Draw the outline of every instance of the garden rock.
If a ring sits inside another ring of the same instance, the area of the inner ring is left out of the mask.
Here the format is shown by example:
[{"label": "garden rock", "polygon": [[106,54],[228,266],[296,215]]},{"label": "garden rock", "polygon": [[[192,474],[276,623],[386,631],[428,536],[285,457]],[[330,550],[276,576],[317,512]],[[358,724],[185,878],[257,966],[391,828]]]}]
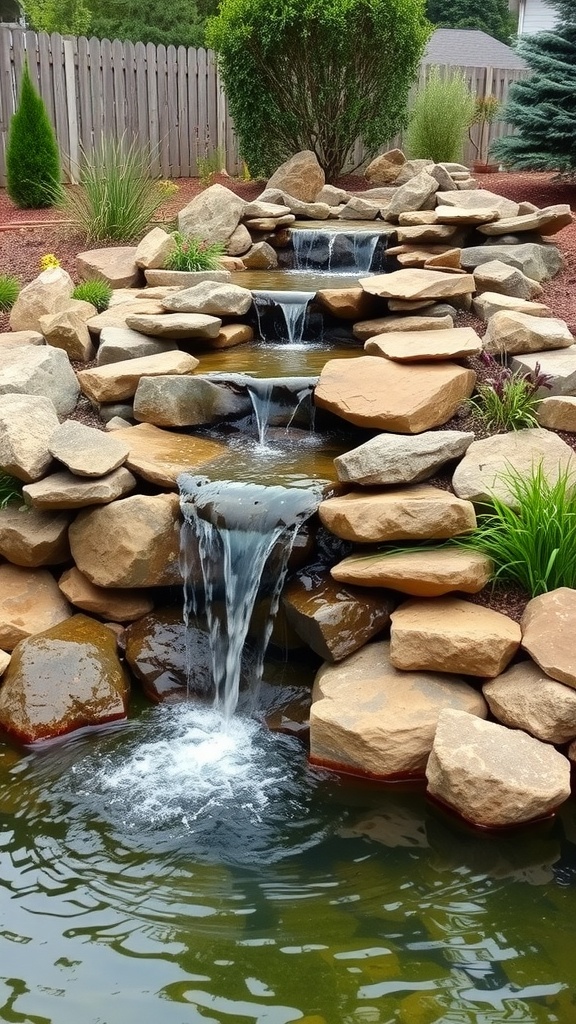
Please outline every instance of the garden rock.
[{"label": "garden rock", "polygon": [[443,709],[451,708],[486,717],[486,705],[481,695],[465,682],[443,674],[405,673],[397,671],[391,663],[388,642],[370,644],[336,665],[324,665],[315,680],[310,718],[310,759],[314,762],[377,778],[406,778],[423,774],[432,745],[439,716]]},{"label": "garden rock", "polygon": [[76,258],[76,267],[78,275],[81,280],[88,280],[95,279],[105,281],[112,289],[123,288],[130,288],[138,284],[140,277],[140,272],[136,262],[137,247],[132,246],[99,249],[79,253]]},{"label": "garden rock", "polygon": [[521,636],[520,626],[508,616],[494,610],[454,597],[449,596],[430,599],[412,599],[401,605],[392,613],[391,642],[391,661],[399,669],[451,672],[467,675],[490,678],[500,675],[508,665],[520,646]]},{"label": "garden rock", "polygon": [[370,315],[374,310],[375,300],[360,287],[350,287],[346,288],[318,289],[314,300],[325,310],[335,316],[347,320],[356,320]]},{"label": "garden rock", "polygon": [[80,391],[76,377],[67,355],[62,349],[46,346],[26,346],[0,352],[0,396],[11,394],[42,396],[51,400],[59,417],[68,416],[75,408]]},{"label": "garden rock", "polygon": [[226,251],[229,256],[241,256],[249,251],[252,244],[252,237],[247,227],[243,224],[239,224],[226,243]]},{"label": "garden rock", "polygon": [[449,225],[431,223],[409,226],[399,226],[396,232],[396,236],[398,244],[423,245],[428,244],[433,245],[445,243],[455,244],[456,235],[461,238],[460,232],[455,228]]},{"label": "garden rock", "polygon": [[451,492],[426,484],[416,484],[411,486],[379,492],[373,491],[353,490],[343,495],[334,497],[321,502],[318,511],[321,522],[331,532],[342,539],[357,543],[381,543],[404,540],[445,539],[469,532],[476,527],[476,517],[473,504],[455,497]]},{"label": "garden rock", "polygon": [[329,184],[326,184],[314,198],[314,202],[325,203],[332,207],[337,207],[346,203],[351,197],[349,192]]},{"label": "garden rock", "polygon": [[547,675],[572,687],[576,687],[576,652],[573,641],[574,631],[576,627],[576,590],[566,587],[562,587],[555,590],[535,597],[527,604],[522,618],[523,646],[533,659]]},{"label": "garden rock", "polygon": [[31,282],[22,288],[12,308],[9,319],[11,331],[40,331],[39,322],[41,317],[61,311],[69,304],[74,288],[74,284],[69,274],[60,267],[47,269]]},{"label": "garden rock", "polygon": [[555,483],[563,472],[576,469],[576,462],[571,448],[556,434],[541,428],[529,428],[490,437],[473,442],[455,471],[452,482],[455,493],[460,497],[479,503],[489,502],[493,495],[512,508],[515,501],[508,478],[512,470],[517,476],[528,477],[539,468],[545,479],[551,484]]},{"label": "garden rock", "polygon": [[385,213],[385,219],[393,222],[397,221],[399,214],[404,212],[418,210],[422,208],[428,199],[436,193],[439,187],[437,180],[430,175],[427,170],[423,170],[398,188],[388,204]]},{"label": "garden rock", "polygon": [[548,377],[548,388],[541,387],[537,392],[537,398],[543,398],[553,396],[574,396],[576,392],[576,344],[568,348],[548,351],[544,353],[527,354],[513,357],[510,364],[512,369],[524,373],[534,373],[537,363],[540,372]]},{"label": "garden rock", "polygon": [[27,568],[35,568],[64,563],[71,557],[68,540],[68,528],[72,517],[64,513],[48,513],[27,509],[23,510],[15,504],[11,504],[0,510],[0,555],[12,564]]},{"label": "garden rock", "polygon": [[370,592],[366,589],[341,586],[326,573],[311,573],[307,570],[295,577],[283,590],[283,604],[288,622],[307,645],[322,658],[330,662],[340,661],[363,646],[376,635],[384,631],[390,622],[389,614],[393,607],[393,599],[379,591]]},{"label": "garden rock", "polygon": [[154,337],[185,340],[192,338],[214,338],[218,336],[223,321],[216,317],[197,313],[165,313],[163,308],[163,315],[129,315],[126,319],[126,325],[130,328],[144,334]]},{"label": "garden rock", "polygon": [[190,374],[198,364],[198,359],[184,352],[174,351],[124,361],[79,371],[78,378],[82,391],[94,402],[116,402],[132,397],[135,393],[140,379],[144,376],[156,376]]},{"label": "garden rock", "polygon": [[510,667],[505,673],[484,685],[483,692],[493,715],[500,723],[514,729],[521,729],[543,741],[559,745],[570,742],[576,735],[576,693],[568,686],[549,678],[533,661],[524,661]]},{"label": "garden rock", "polygon": [[391,185],[396,181],[402,165],[406,163],[406,157],[400,149],[393,149],[377,157],[371,161],[365,169],[364,176],[372,185],[381,186]]},{"label": "garden rock", "polygon": [[207,344],[210,348],[217,350],[230,348],[249,343],[254,340],[254,331],[249,325],[243,324],[224,324],[221,328],[219,334],[215,339],[211,339]]},{"label": "garden rock", "polygon": [[[186,699],[188,695],[187,683],[190,682],[190,691],[205,696],[212,688],[212,667],[208,632],[195,627],[185,626],[180,608],[168,608],[153,612],[128,627],[126,631],[126,659],[134,675],[142,684],[144,691],[150,700],[156,702]],[[187,666],[187,651],[191,668],[190,675]]]},{"label": "garden rock", "polygon": [[400,433],[418,433],[445,423],[452,417],[463,400],[472,395],[475,379],[474,372],[450,363],[426,365],[397,363],[375,356],[364,356],[353,359],[337,359],[328,361],[323,368],[315,394],[315,404],[358,426],[377,428]]},{"label": "garden rock", "polygon": [[147,233],[137,246],[134,256],[134,261],[137,267],[145,270],[163,268],[167,259],[176,247],[176,242],[173,236],[158,226]]},{"label": "garden rock", "polygon": [[[72,310],[67,309],[54,314],[41,317],[39,322],[40,328],[48,344],[64,350],[71,360],[87,362],[93,359],[95,355],[95,351],[85,319],[80,316]],[[92,306],[89,319],[94,315],[95,311]]]},{"label": "garden rock", "polygon": [[176,342],[164,339],[156,339],[125,327],[108,327],[102,330],[96,360],[98,366],[106,365],[170,351],[176,351],[178,347]]},{"label": "garden rock", "polygon": [[540,294],[542,289],[538,282],[528,277],[516,267],[507,264],[495,258],[475,268],[474,274],[477,290],[481,293],[487,291],[513,297],[517,299],[529,300]]},{"label": "garden rock", "polygon": [[541,400],[536,411],[539,426],[556,431],[576,432],[576,397],[568,396],[553,396]]},{"label": "garden rock", "polygon": [[176,312],[206,314],[217,317],[226,316],[241,316],[247,313],[252,305],[252,294],[249,289],[232,284],[223,284],[211,282],[202,282],[191,288],[187,288],[172,295],[163,300],[163,307],[171,312]]},{"label": "garden rock", "polygon": [[[479,266],[495,260],[502,262],[519,270],[527,277],[539,283],[555,276],[564,266],[564,258],[554,244],[542,245],[534,243],[523,243],[512,245],[487,245],[462,249],[461,258],[462,267],[468,270],[475,270]],[[489,290],[496,290],[492,283]],[[530,298],[530,295],[521,295],[520,297]]]},{"label": "garden rock", "polygon": [[99,335],[102,330],[109,327],[126,328],[128,318],[135,315],[144,315],[148,316],[162,314],[164,309],[160,301],[148,299],[136,299],[111,306],[103,312],[93,317],[88,321],[87,325],[91,333]]},{"label": "garden rock", "polygon": [[323,220],[328,220],[335,210],[326,203],[316,202],[307,202],[278,189],[267,189],[259,199],[266,201],[270,200],[279,202],[285,205],[295,217],[302,217],[310,219]]},{"label": "garden rock", "polygon": [[565,321],[559,319],[546,317],[534,317],[521,312],[503,311],[494,314],[489,320],[486,333],[483,340],[485,350],[491,353],[512,355],[568,348],[574,344],[574,339]]},{"label": "garden rock", "polygon": [[151,612],[154,603],[146,591],[95,587],[75,566],[65,572],[58,581],[59,588],[69,602],[76,607],[114,622],[132,622]]},{"label": "garden rock", "polygon": [[71,551],[77,567],[94,585],[102,587],[136,588],[171,585],[182,582],[179,567],[179,498],[174,494],[136,495],[113,502],[100,508],[86,510],[80,513],[72,524],[69,532]]},{"label": "garden rock", "polygon": [[487,291],[476,297],[473,301],[473,309],[477,316],[485,321],[489,321],[490,317],[499,311],[514,312],[521,312],[533,317],[546,317],[550,315],[550,309],[543,303],[527,300],[493,292]]},{"label": "garden rock", "polygon": [[[0,647],[6,651],[12,651],[21,640],[47,629],[68,618],[72,613],[50,572],[45,569],[30,569],[3,563],[0,567]],[[0,691],[0,698],[3,691],[3,687]]]},{"label": "garden rock", "polygon": [[447,315],[443,317],[414,315],[403,317],[390,316],[372,320],[360,321],[354,324],[353,329],[354,337],[363,342],[382,334],[401,332],[418,332],[450,329],[453,325],[452,318]]},{"label": "garden rock", "polygon": [[128,456],[128,448],[120,441],[105,434],[101,431],[76,421],[68,420],[57,428],[50,437],[49,449],[53,457],[59,460],[73,473],[82,477],[98,477],[106,475],[123,464]]},{"label": "garden rock", "polygon": [[446,192],[441,191],[437,192],[437,206],[448,206],[472,211],[480,209],[484,210],[488,209],[498,212],[500,217],[514,217],[518,215],[519,207],[517,203],[484,189],[475,189],[471,191],[458,189]]},{"label": "garden rock", "polygon": [[12,348],[22,346],[27,346],[31,345],[38,346],[44,344],[44,338],[42,334],[37,331],[27,330],[22,331],[0,332],[0,351],[4,348]]},{"label": "garden rock", "polygon": [[389,434],[380,434],[357,447],[337,457],[334,461],[339,480],[369,486],[418,482],[433,476],[443,465],[462,456],[476,437],[470,432],[449,430],[445,431],[427,431],[413,437]]},{"label": "garden rock", "polygon": [[249,414],[252,407],[246,394],[239,394],[229,387],[200,377],[166,377],[143,378],[139,383],[134,400],[134,417],[137,421],[154,424],[160,427],[172,427],[195,426],[216,423],[220,420]]},{"label": "garden rock", "polygon": [[438,205],[435,210],[436,222],[458,226],[473,226],[485,224],[498,220],[500,216],[499,212],[494,207],[464,208],[456,206],[446,206]]},{"label": "garden rock", "polygon": [[517,217],[503,218],[496,223],[479,227],[479,233],[488,236],[498,236],[510,233],[515,234],[531,231],[543,235],[553,235],[565,227],[570,226],[574,221],[569,204],[560,204],[525,214]]},{"label": "garden rock", "polygon": [[445,709],[440,715],[432,749],[426,771],[429,794],[455,810],[473,824],[489,828],[517,825],[551,815],[570,795],[570,762],[550,746],[518,730],[511,731],[500,725],[482,720],[459,710]]},{"label": "garden rock", "polygon": [[221,269],[209,271],[177,271],[164,269],[162,270],[149,270],[145,272],[147,284],[152,288],[158,287],[183,288],[191,287],[203,281],[216,281],[222,283],[231,282],[231,272],[226,269]]},{"label": "garden rock", "polygon": [[416,159],[407,160],[401,167],[397,178],[394,183],[397,186],[405,184],[423,171],[429,171],[434,165],[433,160],[426,158],[414,158]]},{"label": "garden rock", "polygon": [[432,167],[428,168],[428,172],[438,183],[440,191],[451,191],[456,188],[454,179],[442,164],[434,164]]},{"label": "garden rock", "polygon": [[381,208],[379,204],[363,198],[359,196],[352,196],[345,205],[339,208],[338,217],[342,219],[365,220],[374,220],[379,216]]},{"label": "garden rock", "polygon": [[332,577],[342,583],[373,587],[384,587],[417,597],[438,597],[451,592],[478,593],[489,581],[493,572],[493,562],[483,553],[457,548],[439,548],[435,550],[409,551],[394,553],[376,552],[354,554],[346,558],[331,569]]},{"label": "garden rock", "polygon": [[457,328],[451,327],[447,329],[430,330],[422,332],[417,331],[389,332],[372,338],[366,342],[364,347],[366,352],[373,355],[382,355],[389,359],[403,363],[448,360],[478,355],[482,350],[482,341],[472,328]]},{"label": "garden rock", "polygon": [[5,394],[0,397],[0,469],[24,482],[30,482],[38,479],[46,472],[52,460],[48,445],[50,437],[59,426],[59,421],[53,401],[46,397],[24,394]]},{"label": "garden rock", "polygon": [[267,189],[277,189],[287,193],[297,199],[311,203],[325,184],[325,176],[315,154],[309,149],[296,154],[283,163],[273,174],[267,184]]},{"label": "garden rock", "polygon": [[0,651],[0,678],[4,675],[10,663],[11,659],[11,655],[3,651]]},{"label": "garden rock", "polygon": [[243,262],[246,268],[250,270],[257,269],[275,269],[278,265],[278,258],[275,249],[265,241],[261,241],[254,244],[243,257]]},{"label": "garden rock", "polygon": [[[247,202],[244,208],[243,220],[254,218],[270,218],[274,220],[278,220],[291,213],[288,207],[280,204],[268,202],[263,202],[257,199],[251,202]],[[325,186],[329,188],[332,186]]]},{"label": "garden rock", "polygon": [[161,429],[151,424],[143,423],[114,433],[129,446],[129,454],[126,465],[135,473],[143,479],[163,487],[176,488],[177,477],[184,472],[197,471],[204,465],[228,453],[225,444],[208,439]]},{"label": "garden rock", "polygon": [[[227,188],[219,184],[215,184],[200,192],[178,215],[178,230],[185,235],[192,236],[204,241],[217,242],[227,242],[236,229],[243,215],[245,205],[244,201]],[[153,283],[169,283],[164,281],[156,281]]]},{"label": "garden rock", "polygon": [[99,725],[126,717],[129,693],[129,680],[116,654],[116,638],[109,628],[84,615],[76,615],[62,623],[49,628],[40,635],[24,641],[14,653],[0,692],[0,724],[20,742],[29,743],[55,738],[86,727]]},{"label": "garden rock", "polygon": [[23,496],[27,504],[36,509],[50,511],[82,508],[93,505],[107,504],[127,494],[134,489],[136,481],[128,469],[121,467],[104,476],[96,478],[80,477],[67,471],[63,471],[52,474],[35,483],[26,485],[23,489]]},{"label": "garden rock", "polygon": [[369,293],[380,297],[412,301],[421,300],[432,300],[470,294],[476,290],[473,276],[468,274],[456,275],[440,271],[413,269],[403,269],[388,274],[378,275],[360,280],[361,287]]}]

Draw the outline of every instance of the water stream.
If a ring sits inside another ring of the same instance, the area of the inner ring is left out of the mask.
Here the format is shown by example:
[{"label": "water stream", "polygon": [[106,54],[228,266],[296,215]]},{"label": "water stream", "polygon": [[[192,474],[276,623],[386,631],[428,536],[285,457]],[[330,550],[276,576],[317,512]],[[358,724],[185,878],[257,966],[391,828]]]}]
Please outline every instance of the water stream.
[{"label": "water stream", "polygon": [[325,271],[329,273],[337,271],[344,274],[370,272],[378,244],[382,237],[382,232],[365,230],[360,232],[331,231],[324,229],[299,229],[291,233],[294,255],[294,268],[299,271]]},{"label": "water stream", "polygon": [[[315,292],[259,290],[253,292],[254,304],[258,321],[258,332],[261,340],[283,340],[292,347],[300,346],[303,340],[309,303],[314,299]],[[270,313],[270,306],[279,311],[281,318],[279,331],[275,324],[270,335],[266,331],[265,313]]]}]

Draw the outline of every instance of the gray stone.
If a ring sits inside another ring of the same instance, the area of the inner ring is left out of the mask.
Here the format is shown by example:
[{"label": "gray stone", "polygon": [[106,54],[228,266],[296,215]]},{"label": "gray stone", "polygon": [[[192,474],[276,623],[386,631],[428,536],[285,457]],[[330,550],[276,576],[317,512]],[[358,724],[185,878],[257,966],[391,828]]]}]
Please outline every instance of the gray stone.
[{"label": "gray stone", "polygon": [[74,288],[74,284],[69,274],[60,266],[43,271],[37,278],[22,288],[11,310],[9,320],[11,330],[16,332],[25,331],[40,331],[39,322],[41,316],[55,313],[60,311],[68,306]]},{"label": "gray stone", "polygon": [[444,464],[462,456],[474,440],[474,433],[452,431],[429,431],[413,436],[404,436],[386,433],[378,435],[334,460],[338,476],[341,481],[359,483],[367,486],[416,482],[428,479]]},{"label": "gray stone", "polygon": [[76,258],[77,273],[81,280],[97,279],[104,281],[109,284],[111,288],[131,288],[139,282],[140,272],[135,259],[137,248],[132,246],[127,247],[105,248],[79,253]]},{"label": "gray stone", "polygon": [[[24,499],[32,508],[47,511],[73,509],[96,505],[104,505],[124,496],[134,489],[137,481],[127,468],[121,467],[106,476],[95,478],[79,477],[67,471],[52,474],[35,483],[27,485],[23,488]],[[104,436],[109,440],[109,435]]]},{"label": "gray stone", "polygon": [[203,314],[189,313],[165,313],[160,315],[131,315],[126,318],[126,323],[128,327],[141,333],[154,337],[186,340],[190,338],[217,338],[222,324],[221,319]]},{"label": "gray stone", "polygon": [[134,256],[135,265],[143,270],[163,268],[167,258],[175,250],[176,244],[175,237],[159,227],[155,227],[146,234],[137,247]]},{"label": "gray stone", "polygon": [[332,207],[336,207],[347,202],[350,197],[350,193],[342,189],[336,187],[332,185],[326,184],[314,198],[314,202],[325,203]]},{"label": "gray stone", "polygon": [[230,388],[198,376],[181,377],[161,376],[153,378],[143,378],[138,385],[134,401],[134,418],[138,421],[153,424],[160,427],[172,427],[195,426],[219,422],[219,420],[249,413],[251,407],[246,394],[240,395]]},{"label": "gray stone", "polygon": [[507,505],[514,507],[514,498],[509,480],[511,471],[526,477],[539,468],[548,482],[552,484],[558,480],[560,474],[569,469],[576,470],[576,461],[572,449],[553,432],[540,428],[530,428],[494,436],[473,442],[455,471],[452,482],[455,493],[460,497],[479,503],[488,502],[495,496]]},{"label": "gray stone", "polygon": [[104,365],[130,359],[139,358],[164,352],[177,350],[178,346],[176,342],[165,339],[156,339],[127,328],[117,327],[107,327],[102,330],[96,359],[97,365]]},{"label": "gray stone", "polygon": [[574,346],[574,339],[565,321],[555,318],[531,316],[521,312],[501,310],[493,315],[489,320],[483,342],[485,350],[491,353],[512,355],[564,349]]},{"label": "gray stone", "polygon": [[51,464],[52,458],[49,449],[49,441],[54,432],[60,426],[54,403],[47,397],[22,394],[6,394],[0,397],[0,469],[27,483],[36,480],[42,476]]},{"label": "gray stone", "polygon": [[[213,184],[198,195],[178,214],[178,230],[184,234],[212,242],[227,242],[236,229],[243,215],[245,202],[230,190],[219,184]],[[156,281],[153,283],[168,283],[164,281]]]},{"label": "gray stone", "polygon": [[372,201],[356,196],[352,196],[344,206],[340,208],[338,215],[339,219],[358,220],[374,220],[380,214],[380,205]]},{"label": "gray stone", "polygon": [[240,223],[229,238],[226,244],[226,253],[230,256],[241,256],[249,250],[252,244],[252,238],[249,230],[244,224]]},{"label": "gray stone", "polygon": [[108,474],[125,462],[128,455],[128,447],[121,442],[110,437],[102,431],[73,420],[68,420],[56,429],[52,434],[49,441],[49,449],[53,457],[62,463],[74,474],[83,477],[99,477]]},{"label": "gray stone", "polygon": [[406,160],[401,167],[399,173],[394,182],[394,185],[399,186],[404,185],[425,170],[429,172],[435,163],[430,159],[425,158],[423,159],[416,159]]},{"label": "gray stone", "polygon": [[535,353],[512,357],[511,368],[526,373],[534,373],[537,363],[541,372],[549,377],[549,386],[540,388],[536,394],[540,399],[557,395],[576,396],[576,344],[568,348],[549,351],[544,353]]},{"label": "gray stone", "polygon": [[43,346],[25,346],[5,351],[0,350],[0,395],[13,394],[39,395],[51,399],[59,417],[64,417],[70,414],[76,405],[80,390],[76,377],[67,355],[63,350],[47,345]]},{"label": "gray stone", "polygon": [[388,204],[385,215],[386,219],[394,222],[402,212],[411,211],[421,209],[426,201],[437,192],[439,186],[437,181],[425,169],[398,188]]},{"label": "gray stone", "polygon": [[564,260],[560,252],[554,244],[540,245],[533,243],[526,243],[517,245],[490,245],[467,248],[462,249],[461,256],[462,268],[469,270],[473,270],[477,267],[493,260],[499,260],[522,271],[525,275],[535,281],[540,282],[553,277],[564,267]]},{"label": "gray stone", "polygon": [[210,282],[204,282],[178,292],[163,300],[163,307],[171,312],[176,312],[206,314],[219,317],[224,316],[240,316],[246,314],[252,305],[252,294],[249,289],[233,284],[222,284]]},{"label": "gray stone", "polygon": [[446,191],[450,191],[454,190],[455,186],[454,180],[450,174],[442,164],[434,164],[432,167],[428,168],[428,173],[435,178],[439,186],[439,190]]}]

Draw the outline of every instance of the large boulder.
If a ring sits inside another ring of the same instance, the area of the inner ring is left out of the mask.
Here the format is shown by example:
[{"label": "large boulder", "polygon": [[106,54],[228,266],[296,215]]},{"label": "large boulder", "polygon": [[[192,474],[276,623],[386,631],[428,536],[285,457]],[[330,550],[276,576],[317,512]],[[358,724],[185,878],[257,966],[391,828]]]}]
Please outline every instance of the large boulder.
[{"label": "large boulder", "polygon": [[128,454],[128,448],[120,440],[94,428],[73,420],[68,420],[57,428],[50,437],[49,449],[53,457],[63,464],[73,473],[82,477],[98,477],[106,475],[123,464]]},{"label": "large boulder", "polygon": [[357,543],[382,543],[402,540],[447,539],[472,530],[476,527],[476,515],[471,502],[461,500],[448,491],[425,484],[417,484],[407,487],[377,491],[353,490],[344,495],[329,498],[320,504],[318,511],[321,522],[338,537]]},{"label": "large boulder", "polygon": [[443,207],[447,206],[468,211],[483,210],[490,210],[498,213],[500,217],[514,217],[518,215],[520,204],[485,189],[476,189],[472,191],[453,190],[445,192],[437,192],[437,205]]},{"label": "large boulder", "polygon": [[518,730],[509,730],[498,724],[483,721],[460,710],[444,709],[438,719],[438,725],[426,772],[430,795],[448,805],[473,824],[487,828],[516,825],[549,816],[570,796],[570,762],[552,747]]},{"label": "large boulder", "polygon": [[69,274],[60,267],[44,270],[40,275],[27,285],[22,288],[10,313],[10,326],[12,331],[40,331],[40,318],[45,315],[59,312],[68,306],[74,288],[74,284]]},{"label": "large boulder", "polygon": [[402,167],[406,162],[406,158],[403,152],[399,149],[393,149],[374,158],[367,166],[364,173],[365,178],[374,186],[385,186],[392,185],[396,180]]},{"label": "large boulder", "polygon": [[426,203],[438,190],[439,186],[438,181],[425,169],[398,187],[386,208],[385,219],[396,223],[401,213],[409,211],[420,210]]},{"label": "large boulder", "polygon": [[129,246],[127,247],[106,248],[79,253],[76,258],[77,273],[81,280],[95,279],[105,281],[112,289],[131,288],[139,282],[140,271],[136,263],[136,247]]},{"label": "large boulder", "polygon": [[45,630],[68,618],[71,614],[70,607],[60,592],[56,583],[50,572],[44,569],[30,569],[3,563],[0,567],[0,649],[10,651],[22,640]]},{"label": "large boulder", "polygon": [[542,428],[530,428],[493,436],[473,442],[457,467],[452,480],[454,491],[459,497],[479,503],[490,501],[494,496],[513,507],[515,502],[511,474],[527,477],[539,469],[549,483],[554,484],[561,474],[576,467],[576,462],[571,448],[556,434]]},{"label": "large boulder", "polygon": [[5,730],[20,741],[27,744],[54,738],[83,728],[97,726],[126,717],[129,692],[128,678],[118,658],[114,633],[103,625],[83,615],[76,615],[66,621],[45,630],[40,635],[21,642],[14,653],[0,689],[0,723]]},{"label": "large boulder", "polygon": [[310,758],[314,762],[355,774],[379,778],[397,779],[423,775],[432,744],[439,716],[443,709],[450,708],[485,717],[486,705],[481,695],[465,682],[444,674],[396,671],[390,660],[390,644],[383,642],[368,645],[336,665],[324,665],[316,676],[310,717]]},{"label": "large boulder", "polygon": [[14,505],[10,505],[0,510],[0,555],[12,564],[28,568],[33,568],[60,564],[69,560],[70,554],[68,532],[71,516],[61,512],[54,513],[20,508]]},{"label": "large boulder", "polygon": [[50,398],[36,395],[18,394],[5,394],[0,397],[0,469],[26,483],[39,479],[51,465],[52,457],[48,445],[51,436],[59,426],[59,422],[55,407]]},{"label": "large boulder", "polygon": [[373,587],[384,587],[417,597],[437,597],[451,592],[476,593],[484,588],[493,574],[493,562],[485,554],[461,548],[439,548],[430,550],[411,550],[388,553],[379,551],[351,555],[331,568],[332,577],[342,583]]},{"label": "large boulder", "polygon": [[203,696],[210,692],[213,678],[209,636],[207,631],[185,624],[181,607],[156,610],[127,627],[125,635],[126,647],[126,659],[135,677],[140,681],[147,696],[154,702],[186,700],[191,693]]},{"label": "large boulder", "polygon": [[142,378],[139,383],[134,399],[134,417],[137,421],[154,424],[161,427],[171,427],[194,426],[215,423],[227,418],[250,414],[252,407],[246,392],[239,392],[215,381],[211,381],[199,376],[162,376]]},{"label": "large boulder", "polygon": [[481,265],[494,260],[498,260],[518,269],[527,277],[537,282],[541,282],[553,277],[564,267],[564,258],[556,246],[552,244],[527,243],[507,245],[488,245],[466,248],[461,250],[461,262],[463,269],[472,270]]},{"label": "large boulder", "polygon": [[211,242],[227,242],[238,226],[243,215],[245,202],[230,190],[219,184],[215,184],[200,192],[178,215],[178,228],[183,234]]},{"label": "large boulder", "polygon": [[576,687],[576,652],[572,640],[576,626],[576,590],[566,587],[562,587],[536,597],[527,604],[522,619],[523,638],[522,643],[524,648],[547,675],[572,687]]},{"label": "large boulder", "polygon": [[[65,309],[59,312],[40,317],[40,326],[47,343],[57,348],[63,349],[71,360],[87,362],[94,358],[95,351],[85,318],[77,313],[72,309]],[[93,306],[88,320],[97,312]]]},{"label": "large boulder", "polygon": [[0,395],[14,394],[43,396],[51,400],[59,417],[66,417],[74,410],[80,393],[78,382],[67,355],[63,350],[47,346],[26,346],[0,351]]},{"label": "large boulder", "polygon": [[147,591],[141,590],[118,589],[97,587],[88,580],[75,566],[65,572],[58,581],[59,588],[70,603],[76,607],[109,620],[120,623],[132,622],[151,612],[153,608],[153,602]]},{"label": "large boulder", "polygon": [[505,673],[483,685],[483,692],[493,715],[500,723],[514,729],[521,729],[543,741],[559,745],[569,742],[576,737],[576,692],[568,686],[549,677],[532,661],[528,660],[512,666]]},{"label": "large boulder", "polygon": [[210,282],[202,282],[193,287],[181,290],[163,300],[163,306],[170,312],[200,313],[218,317],[227,316],[240,316],[246,314],[252,305],[252,294],[249,289],[233,284]]},{"label": "large boulder", "polygon": [[384,433],[376,436],[359,446],[337,457],[334,461],[339,480],[369,486],[417,482],[429,478],[446,463],[461,457],[474,440],[474,433],[460,431],[427,431],[415,436],[403,436]]},{"label": "large boulder", "polygon": [[312,203],[325,183],[325,175],[314,153],[308,149],[296,154],[283,163],[273,174],[267,184],[267,189],[276,189],[304,202]]}]

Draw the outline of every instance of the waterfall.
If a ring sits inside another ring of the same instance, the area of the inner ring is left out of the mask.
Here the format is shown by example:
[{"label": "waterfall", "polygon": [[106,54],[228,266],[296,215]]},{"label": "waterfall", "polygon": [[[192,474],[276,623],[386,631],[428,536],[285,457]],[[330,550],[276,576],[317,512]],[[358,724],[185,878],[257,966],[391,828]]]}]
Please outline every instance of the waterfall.
[{"label": "waterfall", "polygon": [[289,345],[298,345],[302,344],[309,302],[314,298],[315,292],[267,291],[262,290],[252,292],[258,321],[259,333],[262,340],[278,341],[277,337],[266,337],[267,332],[263,314],[271,305],[279,310],[282,316],[284,328],[282,337]]},{"label": "waterfall", "polygon": [[[211,482],[183,473],[178,480],[184,524],[181,542],[182,552],[181,563],[184,571],[185,621],[189,624],[197,614],[196,583],[203,583],[210,639],[212,666],[215,692],[214,703],[227,721],[234,712],[238,702],[242,665],[242,656],[252,613],[264,579],[272,581],[267,622],[258,639],[252,680],[256,685],[261,679],[264,659],[287,570],[289,556],[299,527],[317,508],[319,497],[311,490],[225,482]],[[196,551],[199,556],[202,580],[189,578],[198,561]]]},{"label": "waterfall", "polygon": [[271,422],[290,427],[306,399],[310,400],[309,429],[311,429],[313,404],[311,398],[316,380],[308,381],[301,378],[247,378],[243,383],[248,393],[252,406],[258,434],[259,445],[265,446],[267,432]]},{"label": "waterfall", "polygon": [[274,385],[272,380],[266,379],[261,380],[253,378],[246,385],[249,397],[253,408],[258,434],[258,441],[261,446],[265,445],[266,435],[270,420],[270,414],[272,403],[272,394]]},{"label": "waterfall", "polygon": [[368,230],[354,231],[331,231],[323,229],[298,229],[291,232],[294,255],[294,269],[348,273],[366,273],[370,271],[378,242],[382,237],[382,233]]}]

